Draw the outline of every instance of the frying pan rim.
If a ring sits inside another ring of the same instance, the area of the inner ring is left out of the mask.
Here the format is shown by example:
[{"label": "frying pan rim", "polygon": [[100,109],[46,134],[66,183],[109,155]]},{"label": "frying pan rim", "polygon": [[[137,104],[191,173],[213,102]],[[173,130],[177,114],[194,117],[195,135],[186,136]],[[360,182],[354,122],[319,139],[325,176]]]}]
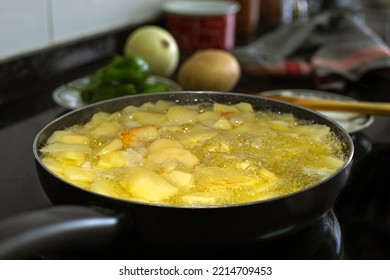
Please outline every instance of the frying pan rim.
[{"label": "frying pan rim", "polygon": [[[105,103],[118,102],[117,100],[137,98],[137,95],[119,97],[94,103],[68,112],[46,124],[36,135],[33,142],[33,152],[36,162],[49,173],[57,179],[60,180],[66,184],[88,194],[117,202],[128,204],[133,204],[151,207],[164,208],[174,208],[194,210],[203,210],[228,208],[247,207],[254,205],[261,204],[271,203],[274,201],[290,197],[296,196],[304,192],[310,191],[332,179],[348,167],[352,160],[354,152],[354,146],[353,141],[348,132],[336,122],[319,112],[280,100],[277,100],[261,96],[235,92],[201,91],[194,91],[182,90],[184,91],[179,91],[156,93],[148,93],[148,96],[162,95],[171,96],[171,95],[206,94],[212,95],[217,94],[257,99],[266,100],[271,103],[282,104],[291,108],[298,108],[325,119],[330,122],[342,132],[346,138],[348,143],[346,143],[349,151],[348,157],[342,167],[336,172],[325,179],[302,190],[287,194],[267,199],[235,204],[219,205],[174,205],[159,203],[151,203],[127,199],[119,198],[98,193],[89,190],[76,185],[62,178],[47,168],[47,166],[43,163],[38,150],[38,141],[43,133],[52,125],[69,116],[88,109],[89,108],[98,106]],[[129,104],[123,106],[123,108],[128,105]]]}]

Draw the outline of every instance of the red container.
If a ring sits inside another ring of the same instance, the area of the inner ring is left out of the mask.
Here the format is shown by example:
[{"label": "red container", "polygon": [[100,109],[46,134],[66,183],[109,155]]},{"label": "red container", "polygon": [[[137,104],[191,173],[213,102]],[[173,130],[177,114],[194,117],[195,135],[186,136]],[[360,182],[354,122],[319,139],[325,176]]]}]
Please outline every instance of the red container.
[{"label": "red container", "polygon": [[167,28],[175,38],[182,52],[186,53],[190,53],[200,49],[214,48],[221,49],[230,49],[234,47],[235,43],[236,14],[240,7],[238,3],[234,1],[201,1],[170,1],[165,4],[163,8],[165,16],[165,22]]},{"label": "red container", "polygon": [[260,0],[237,0],[240,5],[241,9],[237,14],[237,20],[236,18],[237,26],[236,30],[238,35],[242,36],[246,36],[253,35],[257,28],[260,16]]}]

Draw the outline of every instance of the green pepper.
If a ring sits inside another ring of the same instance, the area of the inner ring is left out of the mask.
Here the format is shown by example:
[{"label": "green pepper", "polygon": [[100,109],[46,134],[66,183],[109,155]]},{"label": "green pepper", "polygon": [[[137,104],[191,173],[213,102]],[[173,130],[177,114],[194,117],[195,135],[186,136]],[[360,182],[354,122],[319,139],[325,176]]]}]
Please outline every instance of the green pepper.
[{"label": "green pepper", "polygon": [[117,85],[103,85],[98,87],[93,90],[92,98],[91,98],[90,102],[95,102],[113,98],[137,93],[137,91],[135,85],[131,84],[119,84]]},{"label": "green pepper", "polygon": [[170,87],[167,84],[159,82],[155,82],[157,83],[145,83],[138,88],[138,91],[141,93],[149,93],[160,92],[164,92],[169,91]]},{"label": "green pepper", "polygon": [[88,84],[88,87],[94,88],[92,87],[97,87],[102,83],[102,79],[103,73],[104,68],[98,70],[92,75]]},{"label": "green pepper", "polygon": [[92,87],[86,86],[80,90],[80,94],[81,98],[84,102],[92,102],[94,92],[94,88]]},{"label": "green pepper", "polygon": [[80,90],[81,97],[83,101],[88,102],[92,102],[94,98],[94,93],[96,89],[100,87],[103,83],[102,79],[103,69],[100,69],[92,75],[88,84]]},{"label": "green pepper", "polygon": [[148,82],[147,80],[150,75],[150,69],[148,63],[142,58],[133,54],[132,56],[115,56],[110,64],[94,73],[91,77],[89,83],[85,87],[80,90],[82,100],[89,103],[126,95],[138,93],[164,92],[169,90],[169,85],[159,82]]},{"label": "green pepper", "polygon": [[116,56],[110,64],[102,70],[101,76],[100,78],[104,83],[108,83],[113,81],[130,83],[137,84],[143,83],[150,75],[150,68],[147,62],[142,58],[133,54],[132,56]]}]

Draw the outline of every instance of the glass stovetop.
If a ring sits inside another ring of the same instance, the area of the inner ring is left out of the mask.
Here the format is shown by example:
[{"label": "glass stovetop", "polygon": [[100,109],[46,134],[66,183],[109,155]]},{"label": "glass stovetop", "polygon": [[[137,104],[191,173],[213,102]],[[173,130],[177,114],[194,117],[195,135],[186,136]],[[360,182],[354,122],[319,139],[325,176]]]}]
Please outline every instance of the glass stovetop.
[{"label": "glass stovetop", "polygon": [[121,241],[121,246],[112,246],[101,248],[93,248],[73,249],[66,252],[50,253],[44,253],[37,256],[40,259],[91,259],[95,260],[106,259],[132,259],[153,260],[157,259],[166,260],[188,259],[203,260],[266,260],[264,259],[279,260],[289,259],[298,260],[305,260],[309,259],[320,260],[338,260],[344,258],[344,243],[339,223],[334,211],[331,210],[323,215],[309,227],[301,231],[290,235],[264,241],[253,242],[247,245],[235,248],[229,247],[222,249],[215,249],[211,248],[207,251],[200,250],[195,252],[185,248],[180,248],[162,247],[157,250],[153,247],[149,247],[145,244],[132,243],[125,240]]}]

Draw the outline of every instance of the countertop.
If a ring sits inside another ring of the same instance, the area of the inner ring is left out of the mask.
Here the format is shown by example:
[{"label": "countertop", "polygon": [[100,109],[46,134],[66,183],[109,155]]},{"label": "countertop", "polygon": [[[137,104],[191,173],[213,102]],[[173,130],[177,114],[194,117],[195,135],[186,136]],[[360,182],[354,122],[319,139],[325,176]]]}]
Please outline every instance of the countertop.
[{"label": "countertop", "polygon": [[[63,108],[59,107],[54,103],[51,94],[56,87],[80,77],[90,74],[107,62],[109,56],[118,46],[111,47],[109,38],[106,42],[107,47],[100,59],[69,69],[64,69],[48,77],[36,80],[32,78],[26,83],[21,82],[13,92],[12,85],[5,86],[1,90],[7,90],[6,97],[15,94],[15,98],[8,98],[9,102],[0,103],[0,179],[0,220],[22,213],[47,207],[51,205],[42,189],[35,170],[32,146],[35,136],[47,123],[67,111]],[[344,258],[353,259],[390,259],[390,188],[390,177],[387,170],[390,163],[390,116],[375,116],[375,122],[367,128],[353,135],[355,141],[357,154],[352,171],[352,177],[335,208],[335,213],[339,220],[344,241],[345,253]],[[250,94],[256,92],[278,89],[317,89],[314,79],[310,77],[256,77],[243,73],[240,82],[233,91]],[[376,73],[370,73],[356,83],[349,83],[345,90],[337,93],[367,101],[390,101],[390,78]]]}]

